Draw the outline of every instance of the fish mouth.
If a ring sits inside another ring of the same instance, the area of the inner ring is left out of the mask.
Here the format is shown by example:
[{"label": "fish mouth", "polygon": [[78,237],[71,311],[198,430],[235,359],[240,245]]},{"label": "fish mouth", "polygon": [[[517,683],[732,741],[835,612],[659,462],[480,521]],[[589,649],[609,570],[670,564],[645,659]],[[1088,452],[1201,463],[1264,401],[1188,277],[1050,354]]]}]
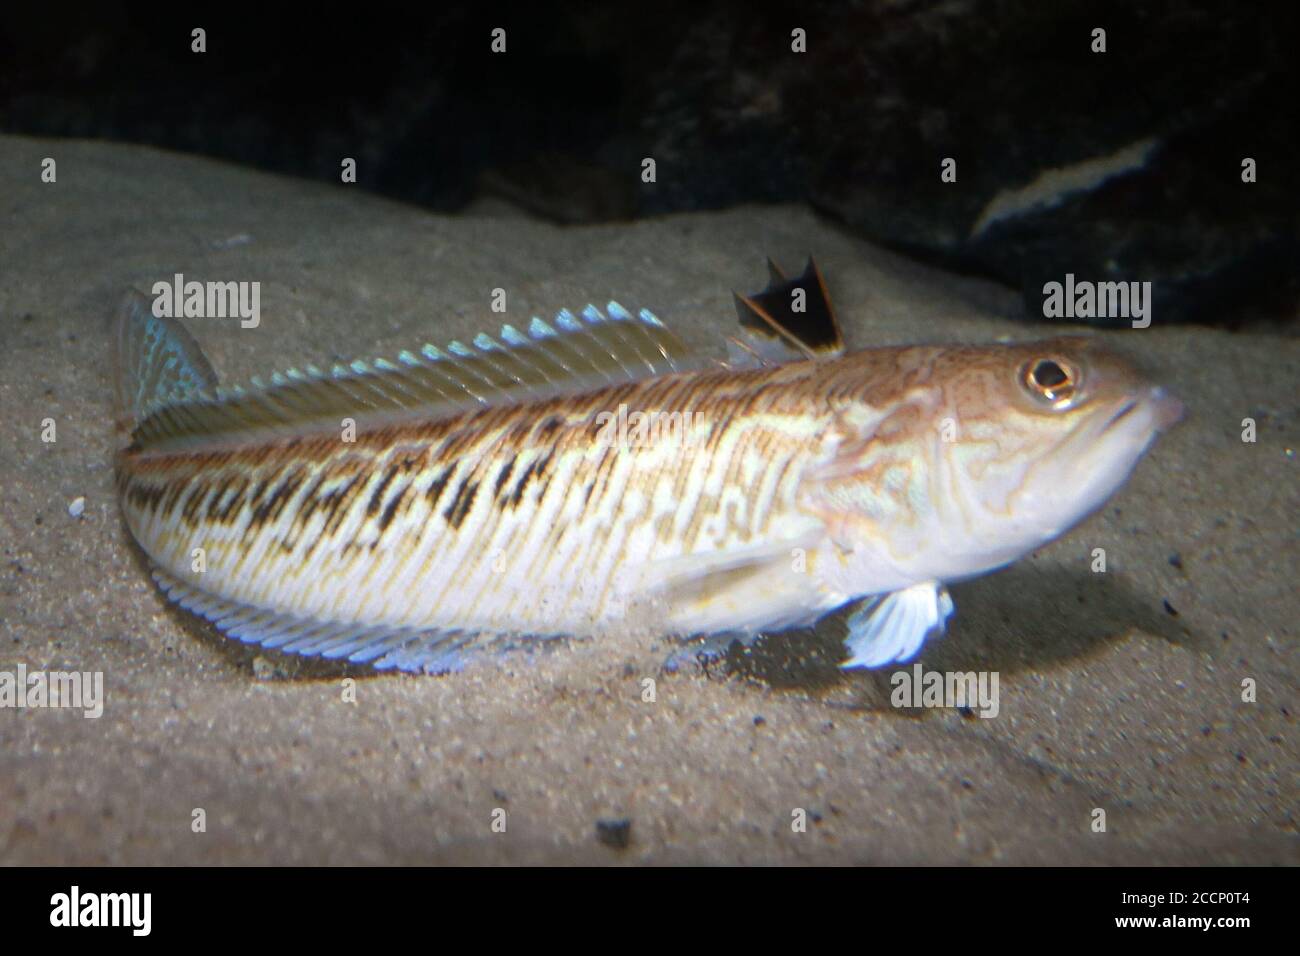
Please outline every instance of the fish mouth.
[{"label": "fish mouth", "polygon": [[1127,418],[1138,408],[1144,406],[1150,409],[1152,422],[1156,430],[1164,431],[1181,421],[1185,413],[1185,408],[1182,402],[1159,386],[1151,388],[1146,394],[1128,400],[1110,416],[1101,429],[1103,433],[1111,429]]},{"label": "fish mouth", "polygon": [[1108,431],[1133,412],[1139,405],[1138,399],[1134,398],[1127,401],[1116,411],[1109,418],[1103,425],[1101,429],[1103,433]]}]

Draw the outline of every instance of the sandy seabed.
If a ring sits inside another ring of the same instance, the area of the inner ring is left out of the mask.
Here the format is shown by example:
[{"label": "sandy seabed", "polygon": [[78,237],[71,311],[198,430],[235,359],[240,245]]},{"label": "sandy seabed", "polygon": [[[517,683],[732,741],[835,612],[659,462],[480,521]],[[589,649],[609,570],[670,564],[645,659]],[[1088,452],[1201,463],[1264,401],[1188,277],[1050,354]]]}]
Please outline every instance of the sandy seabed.
[{"label": "sandy seabed", "polygon": [[[1029,339],[1059,332],[1016,320],[1017,296],[985,283],[948,276],[874,248],[797,207],[754,207],[597,227],[557,228],[487,202],[458,217],[438,216],[338,187],[309,184],[142,148],[0,136],[0,545],[0,669],[102,671],[107,697],[99,720],[68,709],[0,709],[0,862],[13,863],[1293,863],[1300,862],[1297,815],[1297,487],[1298,346],[1293,336],[1171,326],[1106,336],[1185,400],[1189,418],[1159,442],[1118,497],[1079,529],[1006,571],[953,588],[958,611],[948,635],[922,654],[925,669],[999,672],[1000,710],[993,720],[948,709],[893,709],[887,675],[838,672],[841,621],[831,618],[812,633],[779,635],[706,671],[661,672],[669,647],[618,640],[583,642],[438,678],[345,672],[246,649],[165,603],[120,520],[113,491],[108,320],[125,290],[170,278],[261,281],[261,326],[216,319],[188,323],[226,381],[309,362],[379,356],[500,326],[488,305],[493,288],[508,290],[508,322],[611,299],[652,309],[692,344],[720,355],[734,316],[730,291],[762,287],[765,255],[796,269],[811,252],[822,265],[851,345]],[[631,821],[625,849],[598,838],[598,821]],[[57,159],[57,183],[40,182],[41,158]],[[1107,573],[1091,572],[1093,548],[1106,549]],[[356,703],[344,701],[341,677],[356,676]],[[57,442],[41,442],[43,419],[56,420]],[[1257,442],[1241,441],[1245,417],[1257,421]],[[644,678],[656,680],[655,702],[643,701]]]}]

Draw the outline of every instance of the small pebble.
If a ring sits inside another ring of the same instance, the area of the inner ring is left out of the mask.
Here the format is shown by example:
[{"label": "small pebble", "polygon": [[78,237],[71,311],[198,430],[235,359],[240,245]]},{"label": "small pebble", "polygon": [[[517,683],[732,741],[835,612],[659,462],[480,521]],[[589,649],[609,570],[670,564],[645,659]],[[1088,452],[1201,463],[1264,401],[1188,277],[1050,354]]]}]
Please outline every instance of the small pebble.
[{"label": "small pebble", "polygon": [[68,509],[68,513],[75,518],[79,518],[83,515],[85,508],[85,500],[84,496],[79,496],[71,502]]},{"label": "small pebble", "polygon": [[596,832],[598,841],[604,845],[616,849],[626,849],[630,843],[630,833],[632,821],[626,817],[621,819],[605,819],[596,821]]}]

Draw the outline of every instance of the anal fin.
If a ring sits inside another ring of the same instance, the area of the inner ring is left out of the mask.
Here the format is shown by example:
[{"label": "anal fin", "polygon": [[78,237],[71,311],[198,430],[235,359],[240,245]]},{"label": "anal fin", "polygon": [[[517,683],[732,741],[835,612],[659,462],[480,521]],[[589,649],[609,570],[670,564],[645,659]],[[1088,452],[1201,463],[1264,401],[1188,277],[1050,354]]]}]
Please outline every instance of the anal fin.
[{"label": "anal fin", "polygon": [[483,646],[483,636],[470,631],[436,630],[345,622],[330,622],[263,609],[212,595],[182,581],[156,567],[152,574],[167,597],[181,607],[212,622],[230,638],[281,652],[372,666],[377,670],[396,670],[415,673],[440,674],[462,670],[475,649]]}]

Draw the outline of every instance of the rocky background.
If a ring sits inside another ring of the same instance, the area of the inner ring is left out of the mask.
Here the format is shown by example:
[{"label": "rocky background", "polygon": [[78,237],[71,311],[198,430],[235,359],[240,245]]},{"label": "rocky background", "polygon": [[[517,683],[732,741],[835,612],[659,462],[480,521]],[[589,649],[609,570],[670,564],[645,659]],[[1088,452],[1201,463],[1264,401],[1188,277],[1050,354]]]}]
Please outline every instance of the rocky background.
[{"label": "rocky background", "polygon": [[[440,211],[457,211],[481,196],[495,194],[557,223],[595,223],[761,202],[806,202],[854,233],[955,270],[988,276],[1023,291],[1025,315],[1042,317],[1043,284],[1071,274],[1094,280],[1152,281],[1156,321],[1241,324],[1294,319],[1300,295],[1300,197],[1292,173],[1300,143],[1292,91],[1300,86],[1296,6],[1148,0],[1100,5],[1090,0],[884,0],[781,5],[735,1],[602,5],[573,1],[477,11],[444,7],[404,16],[310,17],[266,7],[255,16],[146,12],[111,2],[63,19],[17,4],[0,13],[0,132],[121,140],[198,153],[279,172],[337,182],[341,157],[354,156],[363,188]],[[208,53],[191,54],[188,35],[196,25],[208,31]],[[507,55],[490,52],[490,30],[506,28]],[[957,160],[957,182],[940,182],[942,159]],[[657,161],[656,183],[639,178],[644,157]],[[1257,182],[1241,182],[1245,157],[1256,160]],[[791,52],[795,28],[806,30],[806,53]],[[1105,53],[1093,52],[1093,29],[1105,29]]]}]

